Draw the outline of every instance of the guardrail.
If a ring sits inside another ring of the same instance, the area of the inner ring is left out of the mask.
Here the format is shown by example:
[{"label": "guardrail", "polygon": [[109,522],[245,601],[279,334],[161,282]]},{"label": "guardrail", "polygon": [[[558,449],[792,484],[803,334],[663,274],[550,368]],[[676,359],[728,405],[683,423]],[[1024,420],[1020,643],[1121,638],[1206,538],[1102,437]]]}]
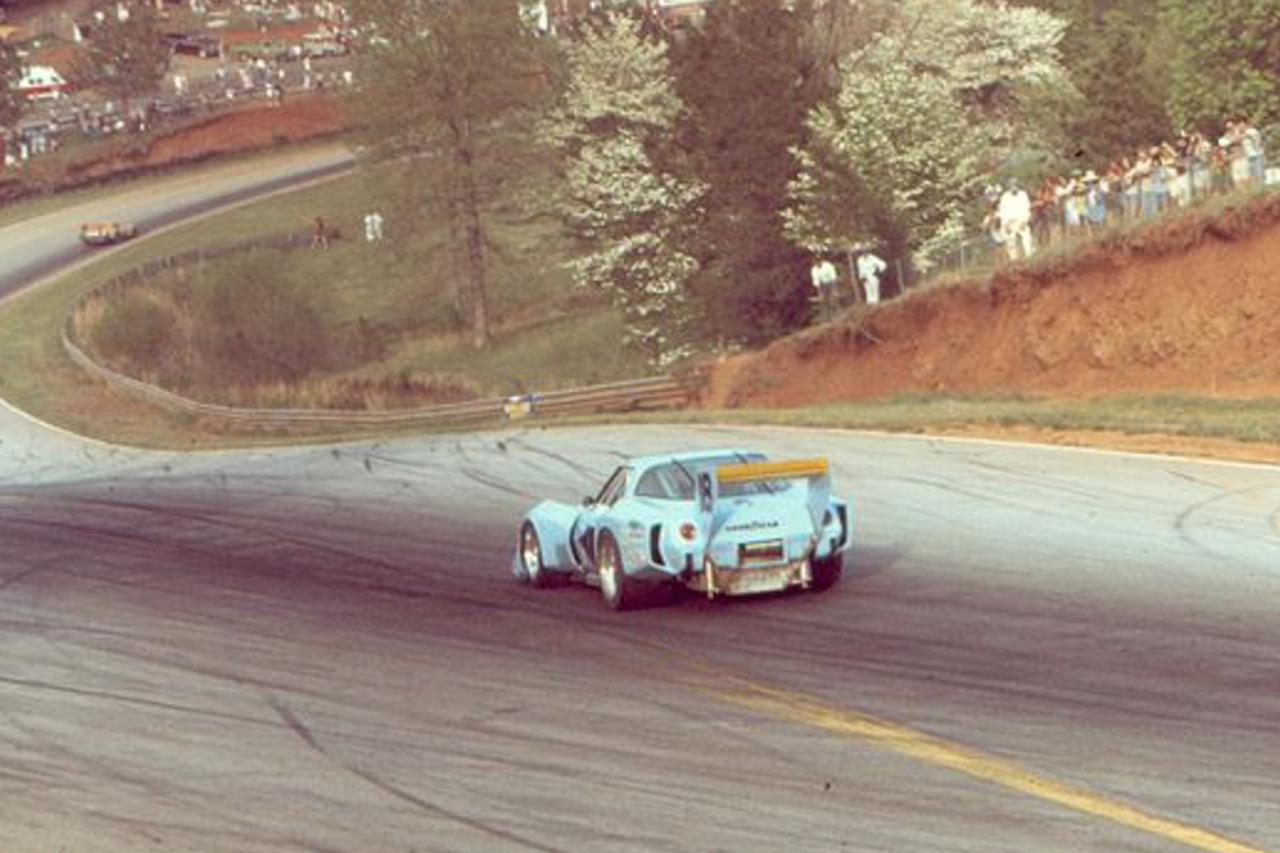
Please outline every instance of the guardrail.
[{"label": "guardrail", "polygon": [[78,305],[91,297],[141,281],[160,272],[260,247],[291,247],[303,245],[309,237],[293,234],[264,237],[209,250],[196,250],[154,261],[111,278],[83,296],[65,318],[61,338],[63,347],[73,361],[90,376],[114,390],[171,412],[244,429],[272,430],[322,426],[344,428],[480,424],[490,421],[523,419],[527,417],[653,410],[684,405],[695,397],[695,380],[668,376],[661,376],[576,388],[407,409],[370,410],[243,408],[198,401],[117,371],[94,360],[75,341],[73,318]]},{"label": "guardrail", "polygon": [[664,376],[541,393],[535,393],[400,410],[266,409],[242,408],[196,401],[121,373],[98,363],[77,346],[64,329],[61,342],[73,361],[87,373],[113,389],[178,414],[217,421],[242,428],[266,430],[322,426],[359,428],[363,427],[420,426],[477,424],[490,421],[523,419],[527,417],[653,410],[686,404],[693,396],[691,387],[678,377]]}]

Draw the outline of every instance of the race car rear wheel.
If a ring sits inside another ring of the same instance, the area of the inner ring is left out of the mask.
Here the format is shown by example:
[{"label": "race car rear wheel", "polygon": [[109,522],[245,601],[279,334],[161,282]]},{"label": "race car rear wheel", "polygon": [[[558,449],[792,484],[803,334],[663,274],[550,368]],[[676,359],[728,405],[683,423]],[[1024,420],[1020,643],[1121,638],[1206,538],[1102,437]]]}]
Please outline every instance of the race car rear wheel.
[{"label": "race car rear wheel", "polygon": [[526,521],[522,526],[520,536],[520,550],[519,554],[522,567],[531,585],[537,588],[543,588],[550,585],[550,577],[543,563],[539,538],[535,526],[530,522]]},{"label": "race car rear wheel", "polygon": [[639,596],[635,581],[629,578],[624,570],[620,550],[612,534],[607,531],[601,534],[598,546],[598,564],[601,594],[607,605],[615,611],[630,609],[637,604]]},{"label": "race car rear wheel", "polygon": [[815,591],[822,591],[830,588],[841,579],[843,567],[843,554],[836,554],[830,557],[822,559],[814,559],[811,564],[812,579],[810,588]]}]

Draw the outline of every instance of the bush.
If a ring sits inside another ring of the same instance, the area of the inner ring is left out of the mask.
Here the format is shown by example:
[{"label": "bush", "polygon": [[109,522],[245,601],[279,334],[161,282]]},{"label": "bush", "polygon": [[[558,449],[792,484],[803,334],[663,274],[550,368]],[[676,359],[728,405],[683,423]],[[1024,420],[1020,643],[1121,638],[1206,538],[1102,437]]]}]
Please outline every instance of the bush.
[{"label": "bush", "polygon": [[104,312],[91,329],[89,338],[92,346],[109,364],[126,372],[141,371],[148,374],[159,371],[163,363],[172,359],[178,347],[177,317],[173,307],[154,293],[136,288],[129,288],[120,297],[116,304]]},{"label": "bush", "polygon": [[221,386],[246,386],[276,382],[294,382],[313,373],[334,368],[341,359],[344,347],[329,336],[316,297],[324,291],[307,292],[304,283],[294,276],[283,253],[266,251],[254,253],[218,266],[217,278],[194,289],[192,300],[196,373],[202,384]]}]

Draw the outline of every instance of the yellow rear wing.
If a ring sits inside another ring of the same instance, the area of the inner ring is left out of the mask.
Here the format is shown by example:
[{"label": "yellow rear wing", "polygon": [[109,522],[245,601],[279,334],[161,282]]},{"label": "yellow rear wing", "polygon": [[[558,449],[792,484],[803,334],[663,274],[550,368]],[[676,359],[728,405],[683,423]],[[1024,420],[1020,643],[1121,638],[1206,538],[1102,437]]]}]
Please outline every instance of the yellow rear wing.
[{"label": "yellow rear wing", "polygon": [[829,472],[829,464],[826,458],[807,459],[722,465],[716,469],[716,478],[720,484],[758,482],[775,480],[804,479],[827,476]]},{"label": "yellow rear wing", "polygon": [[815,535],[820,533],[830,494],[830,466],[826,457],[794,460],[755,462],[723,465],[716,468],[714,478],[707,471],[701,474],[699,480],[700,507],[705,523],[709,526],[714,516],[714,508],[719,496],[719,488],[724,485],[785,480],[805,480],[807,487],[805,503],[814,526]]}]

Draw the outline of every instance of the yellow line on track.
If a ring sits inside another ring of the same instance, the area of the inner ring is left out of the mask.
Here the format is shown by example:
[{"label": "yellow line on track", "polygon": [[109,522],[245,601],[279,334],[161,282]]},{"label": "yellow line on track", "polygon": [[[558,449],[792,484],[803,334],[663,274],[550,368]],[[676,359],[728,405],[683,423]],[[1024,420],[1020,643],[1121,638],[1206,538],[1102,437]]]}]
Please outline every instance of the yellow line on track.
[{"label": "yellow line on track", "polygon": [[1056,804],[1211,853],[1269,853],[1264,850],[1185,823],[1157,816],[1090,791],[1038,775],[1013,763],[938,738],[901,725],[826,704],[816,698],[733,678],[741,686],[730,689],[702,686],[696,689],[729,703],[838,734],[865,740],[890,750]]}]

